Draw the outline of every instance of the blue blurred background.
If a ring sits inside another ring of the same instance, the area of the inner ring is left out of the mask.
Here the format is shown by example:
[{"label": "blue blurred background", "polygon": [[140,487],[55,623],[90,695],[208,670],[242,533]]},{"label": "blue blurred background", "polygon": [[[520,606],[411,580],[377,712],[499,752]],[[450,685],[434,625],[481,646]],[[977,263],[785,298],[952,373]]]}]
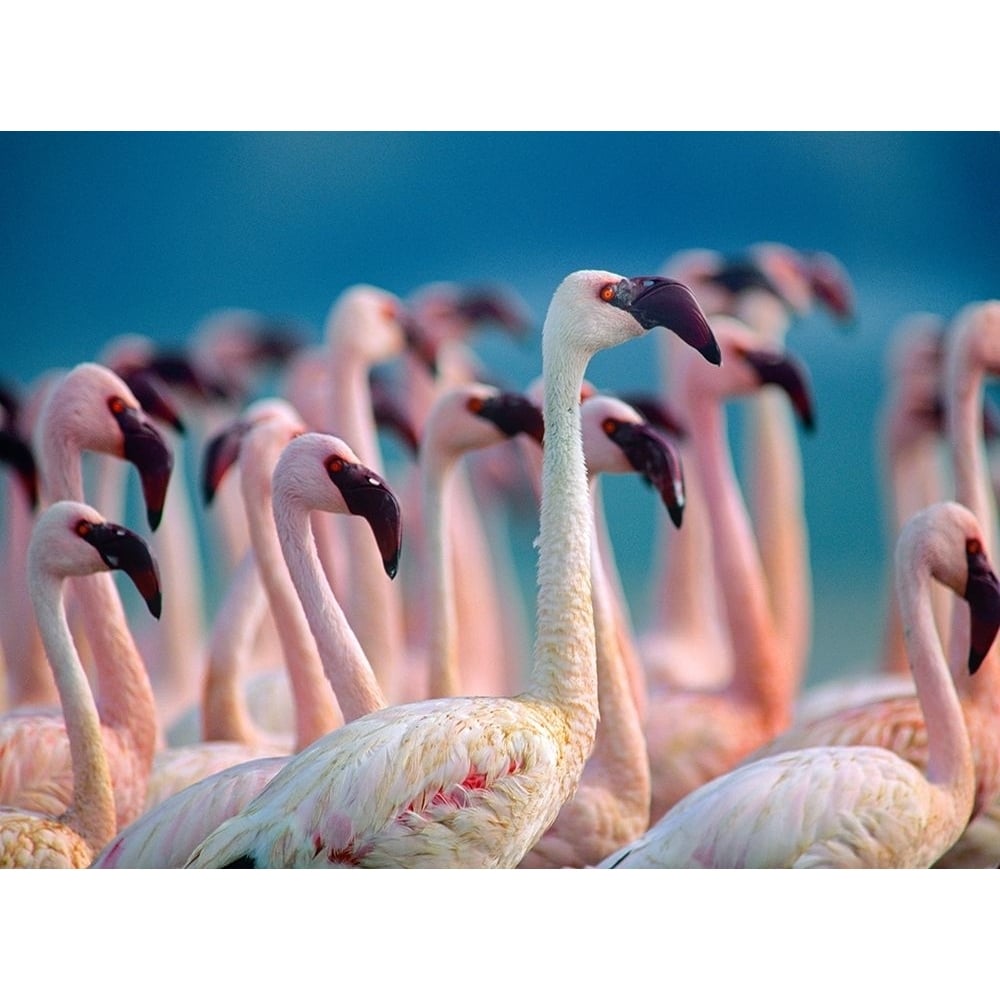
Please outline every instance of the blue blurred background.
[{"label": "blue blurred background", "polygon": [[[108,337],[133,330],[180,345],[206,312],[234,305],[300,318],[318,335],[328,306],[345,286],[362,280],[405,295],[426,282],[444,279],[509,284],[527,301],[539,325],[552,290],[567,272],[593,266],[628,274],[655,273],[672,252],[693,246],[733,252],[762,239],[833,253],[845,264],[857,288],[858,322],[848,334],[820,313],[793,327],[788,344],[810,366],[816,395],[819,429],[801,440],[814,569],[815,627],[810,681],[875,655],[882,616],[885,548],[874,445],[885,340],[903,314],[920,309],[950,316],[969,301],[1000,295],[1000,133],[453,133],[6,133],[0,136],[0,271],[0,334],[4,348],[0,376],[26,383],[48,367],[95,358]],[[640,617],[650,556],[652,495],[634,484],[616,483],[609,497],[622,505],[611,524],[628,592]],[[652,346],[647,339],[596,359],[589,376],[608,390],[655,387]],[[541,370],[537,339],[518,348],[487,333],[476,343],[486,364],[502,364],[505,381],[523,386]]]}]

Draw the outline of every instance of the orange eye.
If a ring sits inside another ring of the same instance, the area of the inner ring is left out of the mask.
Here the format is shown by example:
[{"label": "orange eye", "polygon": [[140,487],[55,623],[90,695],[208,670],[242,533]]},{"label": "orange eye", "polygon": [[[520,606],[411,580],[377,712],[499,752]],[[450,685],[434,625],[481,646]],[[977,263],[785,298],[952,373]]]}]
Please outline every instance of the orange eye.
[{"label": "orange eye", "polygon": [[334,455],[326,460],[326,467],[329,473],[340,473],[345,467],[345,463],[343,459],[336,455]]},{"label": "orange eye", "polygon": [[392,321],[398,319],[398,310],[394,303],[387,302],[381,307],[381,312],[384,319]]},{"label": "orange eye", "polygon": [[612,284],[606,284],[601,289],[599,294],[601,299],[606,302],[612,301],[616,293],[616,287]]},{"label": "orange eye", "polygon": [[972,538],[974,539],[968,539],[966,543],[966,550],[969,555],[979,555],[982,551],[982,544],[978,539]]},{"label": "orange eye", "polygon": [[81,520],[76,523],[75,529],[76,533],[79,537],[84,538],[88,536],[92,529],[91,523],[85,520]]},{"label": "orange eye", "polygon": [[606,435],[611,435],[617,429],[618,423],[614,418],[609,417],[602,420],[602,428]]},{"label": "orange eye", "polygon": [[475,414],[479,414],[483,410],[484,402],[480,397],[472,397],[467,402],[467,407],[469,411]]},{"label": "orange eye", "polygon": [[109,401],[108,405],[112,413],[116,415],[123,413],[127,408],[126,403],[119,397],[112,397]]}]

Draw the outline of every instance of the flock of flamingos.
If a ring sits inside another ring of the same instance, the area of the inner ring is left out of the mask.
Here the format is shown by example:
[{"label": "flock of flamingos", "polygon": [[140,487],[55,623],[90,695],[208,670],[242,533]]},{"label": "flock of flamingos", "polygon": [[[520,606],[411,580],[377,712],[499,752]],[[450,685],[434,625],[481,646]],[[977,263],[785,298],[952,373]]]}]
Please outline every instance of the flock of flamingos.
[{"label": "flock of flamingos", "polygon": [[[1000,863],[1000,614],[994,489],[985,444],[993,428],[983,386],[1000,368],[1000,301],[969,303],[956,317],[903,316],[892,346],[880,441],[895,555],[884,640],[867,672],[803,691],[813,616],[798,430],[813,423],[809,373],[784,344],[798,317],[818,308],[847,319],[855,306],[850,279],[834,256],[765,242],[728,256],[703,249],[674,254],[656,277],[576,270],[554,288],[542,325],[538,376],[529,386],[505,387],[481,367],[473,335],[485,325],[523,333],[528,320],[518,297],[504,290],[435,283],[406,298],[368,285],[349,286],[334,299],[318,346],[253,312],[227,311],[210,316],[181,349],[132,334],[109,341],[100,357],[2,391],[3,519],[0,721],[0,867],[998,867]],[[652,532],[656,614],[634,621],[617,571],[600,483],[608,475],[636,475],[655,489],[659,519]],[[662,393],[610,396],[586,378],[592,356],[643,336],[656,338]],[[512,593],[511,518],[529,518],[535,538],[534,622],[526,621]],[[727,431],[727,404],[746,407],[747,488],[736,474]]]}]

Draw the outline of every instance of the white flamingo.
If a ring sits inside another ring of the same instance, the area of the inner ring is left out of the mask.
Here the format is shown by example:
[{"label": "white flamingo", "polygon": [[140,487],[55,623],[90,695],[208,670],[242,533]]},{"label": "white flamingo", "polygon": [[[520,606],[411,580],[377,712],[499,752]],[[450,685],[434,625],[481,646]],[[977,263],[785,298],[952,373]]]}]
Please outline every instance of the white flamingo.
[{"label": "white flamingo", "polygon": [[295,757],[242,812],[218,828],[192,853],[188,867],[367,866],[514,867],[552,822],[575,789],[594,740],[598,712],[590,571],[591,513],[580,431],[579,398],[586,367],[594,352],[632,340],[656,325],[666,325],[717,364],[718,347],[703,314],[684,285],[664,279],[630,279],[602,271],[578,271],[567,277],[555,291],[542,329],[545,436],[539,546],[536,647],[527,690],[511,698],[478,697],[439,699],[391,707],[349,723]]},{"label": "white flamingo", "polygon": [[[618,598],[604,569],[604,555],[595,520],[592,547],[592,582],[596,646],[599,717],[594,746],[574,795],[567,801],[554,822],[519,864],[520,868],[585,867],[595,865],[610,852],[632,841],[648,827],[651,796],[650,768],[642,722],[622,644],[631,637],[621,635],[615,604]],[[593,489],[599,475],[641,473],[657,489],[678,527],[685,504],[681,466],[668,439],[650,427],[631,406],[613,397],[594,395],[581,404],[582,434],[594,505],[599,501]]]},{"label": "white flamingo", "polygon": [[765,757],[727,772],[685,797],[637,841],[606,858],[599,868],[656,867],[747,868],[806,867],[844,868],[929,867],[959,838],[972,812],[975,782],[972,751],[962,709],[934,624],[928,593],[936,579],[967,600],[977,640],[968,658],[968,671],[976,672],[1000,625],[1000,586],[987,558],[980,527],[969,510],[951,501],[931,506],[910,519],[900,535],[896,552],[897,582],[911,665],[927,729],[928,751],[926,772],[884,746],[816,746]]},{"label": "white flamingo", "polygon": [[0,867],[39,868],[87,867],[96,853],[114,836],[117,823],[112,773],[104,747],[101,722],[90,684],[70,634],[63,599],[65,578],[121,569],[132,578],[153,615],[160,615],[161,599],[154,558],[143,539],[122,526],[106,521],[93,507],[73,501],[57,501],[40,515],[34,527],[28,555],[29,588],[45,649],[58,689],[72,771],[70,800],[64,808],[32,812],[18,807],[0,806]]}]

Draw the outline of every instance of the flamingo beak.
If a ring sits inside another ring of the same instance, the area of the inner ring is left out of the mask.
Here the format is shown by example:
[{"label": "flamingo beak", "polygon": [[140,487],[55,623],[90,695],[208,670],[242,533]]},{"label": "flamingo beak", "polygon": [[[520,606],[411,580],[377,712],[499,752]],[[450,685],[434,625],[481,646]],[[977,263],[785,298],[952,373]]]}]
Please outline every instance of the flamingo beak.
[{"label": "flamingo beak", "polygon": [[179,434],[185,434],[185,428],[174,404],[169,399],[158,379],[150,370],[135,369],[129,372],[118,372],[129,387],[144,410],[152,416],[158,418],[173,428]]},{"label": "flamingo beak", "polygon": [[124,438],[123,457],[135,466],[139,473],[146,509],[148,522],[152,530],[156,530],[160,522],[173,465],[173,455],[168,445],[152,423],[145,419],[138,409],[126,407],[114,413]]},{"label": "flamingo beak", "polygon": [[531,328],[530,318],[515,300],[499,290],[484,288],[467,290],[460,298],[456,306],[457,310],[466,321],[475,326],[482,324],[494,324],[518,339],[526,337]]},{"label": "flamingo beak", "polygon": [[495,396],[485,398],[477,401],[477,406],[474,412],[479,416],[492,422],[502,433],[511,438],[521,433],[528,435],[541,445],[544,439],[544,421],[541,409],[524,395],[511,392],[502,392]]},{"label": "flamingo beak", "polygon": [[32,450],[20,435],[9,430],[0,429],[0,461],[4,461],[12,466],[27,495],[31,509],[36,509],[38,504],[38,481],[37,468]]},{"label": "flamingo beak", "polygon": [[663,400],[652,394],[630,393],[618,397],[631,406],[651,425],[682,441],[688,437],[688,429],[673,408]]},{"label": "flamingo beak", "polygon": [[721,351],[705,315],[691,290],[683,283],[663,277],[634,277],[623,279],[618,283],[611,303],[627,311],[647,330],[662,326],[670,330],[695,349],[712,364],[721,365]]},{"label": "flamingo beak", "polygon": [[637,424],[609,418],[604,422],[605,433],[621,450],[632,466],[659,494],[675,527],[680,529],[686,500],[682,465],[680,457],[672,443],[662,434],[649,424]]},{"label": "flamingo beak", "polygon": [[236,420],[209,439],[204,448],[201,481],[203,499],[206,506],[210,505],[225,475],[238,459],[241,442],[250,426],[245,420]]},{"label": "flamingo beak", "polygon": [[141,536],[118,524],[107,523],[92,525],[89,531],[82,537],[96,549],[107,566],[114,570],[123,570],[133,582],[153,616],[159,620],[161,614],[162,600],[158,568],[150,547]]},{"label": "flamingo beak", "polygon": [[970,675],[975,673],[989,652],[1000,627],[1000,583],[979,543],[967,543],[967,554],[968,578],[964,596],[970,608],[970,649],[968,667]]},{"label": "flamingo beak", "polygon": [[728,260],[721,268],[709,277],[709,281],[731,293],[736,294],[754,290],[768,293],[782,303],[789,311],[794,312],[794,308],[783,295],[778,287],[762,269],[752,261],[739,258]]},{"label": "flamingo beak", "polygon": [[350,512],[368,520],[380,552],[385,570],[390,579],[394,578],[397,572],[402,540],[401,510],[397,498],[381,476],[361,464],[343,462],[336,471],[328,468],[330,479],[340,491]]},{"label": "flamingo beak", "polygon": [[399,317],[407,349],[422,362],[428,372],[432,377],[436,377],[438,373],[436,350],[427,332],[412,314],[404,311]]},{"label": "flamingo beak", "polygon": [[806,262],[811,288],[815,297],[840,321],[846,324],[852,323],[855,317],[855,293],[844,266],[831,254],[824,252],[816,252],[808,255]]},{"label": "flamingo beak", "polygon": [[814,431],[815,425],[813,398],[807,371],[799,361],[790,355],[779,352],[763,350],[745,350],[740,353],[754,370],[762,384],[774,384],[784,390],[791,400],[794,409],[804,427],[809,431]]}]

